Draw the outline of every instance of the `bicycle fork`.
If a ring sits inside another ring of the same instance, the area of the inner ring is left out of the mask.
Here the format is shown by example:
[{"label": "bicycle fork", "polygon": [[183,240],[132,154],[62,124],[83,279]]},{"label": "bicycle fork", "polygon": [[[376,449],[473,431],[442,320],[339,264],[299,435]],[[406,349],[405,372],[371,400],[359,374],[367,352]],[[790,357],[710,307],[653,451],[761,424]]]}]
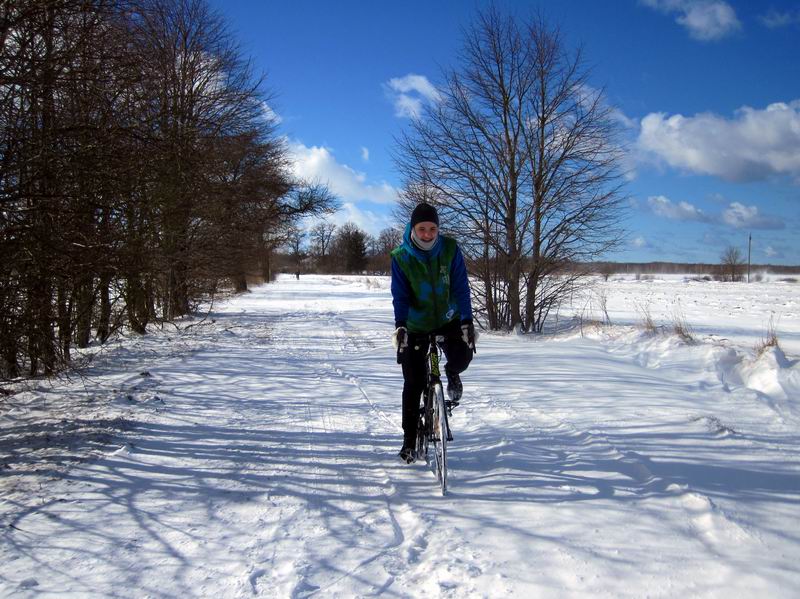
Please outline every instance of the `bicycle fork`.
[{"label": "bicycle fork", "polygon": [[[440,368],[439,353],[439,345],[444,342],[444,336],[440,335],[436,335],[431,341],[429,370],[429,388],[434,389],[437,385],[441,388],[442,386]],[[453,441],[453,436],[449,424],[449,417],[452,416],[452,402],[448,400],[444,400],[444,391],[442,387],[442,400],[444,410],[441,415],[444,419],[444,427],[446,431],[446,441]],[[435,435],[435,431],[439,429],[438,423],[433,423],[431,434],[432,439]],[[431,401],[438,401],[434,396]]]}]

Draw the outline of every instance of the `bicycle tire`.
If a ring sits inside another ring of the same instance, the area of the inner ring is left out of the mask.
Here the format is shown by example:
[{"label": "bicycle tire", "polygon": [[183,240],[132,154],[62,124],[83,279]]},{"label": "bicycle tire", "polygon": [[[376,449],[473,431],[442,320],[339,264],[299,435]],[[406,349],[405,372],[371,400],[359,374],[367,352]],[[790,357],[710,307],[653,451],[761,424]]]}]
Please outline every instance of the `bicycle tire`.
[{"label": "bicycle tire", "polygon": [[434,393],[432,411],[433,418],[432,422],[433,430],[434,460],[437,478],[440,484],[442,495],[445,495],[447,491],[447,445],[448,433],[447,414],[444,399],[444,395],[441,383],[437,383],[434,388]]},{"label": "bicycle tire", "polygon": [[418,460],[423,459],[428,463],[428,440],[429,436],[427,422],[428,424],[428,417],[427,417],[424,405],[418,418],[417,435],[417,441],[416,456]]}]

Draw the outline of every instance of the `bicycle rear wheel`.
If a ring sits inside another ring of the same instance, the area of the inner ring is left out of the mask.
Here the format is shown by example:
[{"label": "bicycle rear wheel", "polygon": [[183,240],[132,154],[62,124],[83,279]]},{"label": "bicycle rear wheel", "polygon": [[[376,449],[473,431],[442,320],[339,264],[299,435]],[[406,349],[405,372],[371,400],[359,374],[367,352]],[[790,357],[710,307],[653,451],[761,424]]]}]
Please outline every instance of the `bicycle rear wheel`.
[{"label": "bicycle rear wheel", "polygon": [[436,474],[441,487],[442,495],[445,495],[447,491],[447,448],[448,430],[447,415],[442,387],[441,383],[437,383],[434,388],[434,393],[432,411],[433,418],[432,422],[433,428],[433,432],[434,462]]}]

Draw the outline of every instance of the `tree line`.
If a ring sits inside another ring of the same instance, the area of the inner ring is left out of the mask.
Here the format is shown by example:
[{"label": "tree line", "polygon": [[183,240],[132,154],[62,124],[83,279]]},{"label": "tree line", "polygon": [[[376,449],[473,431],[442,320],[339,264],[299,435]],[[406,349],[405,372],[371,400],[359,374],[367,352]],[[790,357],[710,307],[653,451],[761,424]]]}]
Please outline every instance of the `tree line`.
[{"label": "tree line", "polygon": [[291,173],[287,149],[276,133],[263,80],[237,46],[223,19],[202,0],[7,0],[0,5],[0,331],[0,377],[51,374],[69,362],[72,348],[105,341],[122,325],[143,334],[150,323],[180,318],[222,288],[246,289],[248,274],[259,273],[269,279],[273,251],[283,245],[293,225],[302,217],[332,210],[336,202],[324,187],[296,179]]},{"label": "tree line", "polygon": [[358,274],[366,272],[373,274],[389,274],[391,267],[391,251],[402,243],[402,233],[399,228],[386,227],[375,237],[351,222],[338,226],[333,223],[324,221],[314,224],[306,230],[293,226],[280,257],[282,271],[304,273],[337,273]]}]

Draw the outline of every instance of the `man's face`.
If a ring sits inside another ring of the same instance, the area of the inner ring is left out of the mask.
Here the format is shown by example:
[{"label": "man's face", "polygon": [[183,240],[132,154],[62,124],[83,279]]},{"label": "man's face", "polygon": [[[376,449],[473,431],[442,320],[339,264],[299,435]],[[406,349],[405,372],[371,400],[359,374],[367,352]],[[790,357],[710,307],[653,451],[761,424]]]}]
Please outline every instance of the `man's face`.
[{"label": "man's face", "polygon": [[435,239],[438,233],[438,227],[434,222],[419,222],[414,226],[414,230],[417,237],[420,240],[427,243]]}]

